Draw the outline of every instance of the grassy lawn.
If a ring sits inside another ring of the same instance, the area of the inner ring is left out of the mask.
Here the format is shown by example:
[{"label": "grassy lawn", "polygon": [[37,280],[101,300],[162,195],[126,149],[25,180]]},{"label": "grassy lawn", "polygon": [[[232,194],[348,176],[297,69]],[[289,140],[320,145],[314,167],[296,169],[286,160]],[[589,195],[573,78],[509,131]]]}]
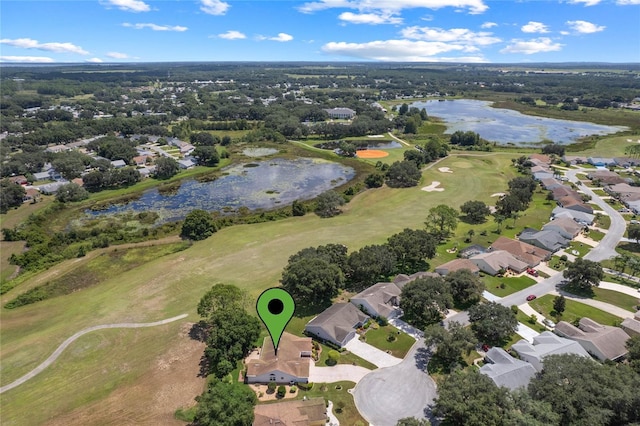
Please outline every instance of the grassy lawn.
[{"label": "grassy lawn", "polygon": [[[536,321],[533,325],[530,321],[530,317],[523,312],[522,310],[518,309],[517,318],[519,322],[539,332],[548,331],[546,327],[545,327]],[[541,320],[540,315],[537,315],[537,318]]]},{"label": "grassy lawn", "polygon": [[604,190],[600,189],[593,189],[592,191],[596,194],[600,196],[610,196]]},{"label": "grassy lawn", "polygon": [[596,218],[595,222],[594,222],[596,226],[601,228],[604,229],[609,229],[609,228],[611,224],[611,218],[607,215],[601,215]]},{"label": "grassy lawn", "polygon": [[[411,348],[415,342],[414,338],[403,332],[398,333],[397,329],[390,325],[389,325],[375,329],[370,327],[365,334],[365,342],[384,351],[390,351],[393,356],[403,359]],[[387,339],[390,334],[394,336],[395,340],[390,343]]]},{"label": "grassy lawn", "polygon": [[[334,413],[341,424],[359,426],[365,426],[367,423],[360,415],[356,407],[352,396],[348,391],[355,387],[355,383],[351,382],[343,381],[329,384],[319,383],[314,383],[312,390],[307,390],[299,389],[296,399],[302,399],[306,396],[307,398],[322,397],[333,402],[334,406]],[[341,400],[344,404],[344,407],[340,413],[336,412],[336,406]]]},{"label": "grassy lawn", "polygon": [[586,297],[613,305],[632,312],[635,312],[635,307],[640,304],[640,292],[637,298],[623,293],[612,290],[604,289],[597,287],[593,287],[590,292],[568,286],[564,288],[568,292],[579,296]]},{"label": "grassy lawn", "polygon": [[[640,283],[639,283],[635,281],[629,280],[623,277],[616,275],[609,274],[605,273],[604,280],[603,278],[604,281],[616,283],[628,286],[634,288],[640,288]],[[640,292],[639,295],[640,297]]]},{"label": "grassy lawn", "polygon": [[561,260],[559,256],[554,256],[553,255],[548,263],[548,266],[554,269],[559,270],[563,270],[566,266],[566,262]]},{"label": "grassy lawn", "polygon": [[[453,173],[442,173],[433,168],[423,173],[423,182],[440,181],[445,191],[428,193],[417,187],[405,189],[381,188],[362,192],[343,208],[343,215],[323,220],[313,214],[277,221],[224,228],[206,240],[198,242],[186,250],[158,258],[127,272],[114,271],[113,275],[99,285],[16,309],[0,311],[0,332],[3,336],[0,351],[3,383],[9,383],[36,367],[65,339],[85,327],[107,323],[155,321],[184,313],[190,314],[189,318],[166,327],[176,331],[188,321],[197,321],[196,308],[199,298],[216,282],[232,284],[244,289],[250,298],[256,298],[264,289],[277,285],[289,257],[303,248],[331,243],[346,244],[351,252],[367,245],[384,243],[389,236],[406,228],[422,229],[428,209],[441,203],[458,207],[466,201],[477,199],[493,204],[492,193],[506,190],[507,181],[517,174],[510,161],[517,153],[491,153],[481,157],[463,156],[446,158],[439,165],[452,168]],[[100,341],[88,334],[71,345],[54,365],[27,383],[2,395],[0,408],[5,419],[21,418],[24,423],[38,424],[69,412],[74,408],[98,401],[124,383],[134,383],[152,370],[153,360],[164,354],[175,339],[175,334],[158,331],[160,327],[121,332],[138,336],[139,340],[118,346],[118,352],[100,349],[116,344],[120,331],[103,331],[94,335],[106,336]],[[12,299],[35,279],[44,283],[48,277],[57,275],[59,269],[86,263],[89,257],[73,259],[40,274],[3,295],[3,302]],[[114,368],[106,380],[102,379],[102,366],[127,365],[127,369]],[[470,225],[462,224],[455,233],[462,238]],[[486,228],[495,229],[496,224],[485,224]]]},{"label": "grassy lawn", "polygon": [[548,318],[552,318],[571,322],[584,317],[588,317],[597,322],[604,325],[615,325],[620,322],[620,318],[596,308],[584,304],[573,300],[566,300],[566,305],[565,310],[560,318],[556,318],[551,315],[553,308],[553,300],[555,296],[551,295],[545,295],[528,303],[537,311]]},{"label": "grassy lawn", "polygon": [[482,278],[485,283],[486,290],[495,295],[500,297],[504,297],[511,294],[531,286],[537,282],[535,280],[527,276],[513,277],[503,278],[486,275]]},{"label": "grassy lawn", "polygon": [[0,282],[4,281],[11,277],[17,270],[18,266],[9,263],[9,259],[13,253],[17,253],[16,254],[20,253],[24,250],[25,246],[25,241],[13,241],[9,242],[5,241],[0,241]]},{"label": "grassy lawn", "polygon": [[588,253],[591,248],[591,247],[583,243],[578,242],[576,241],[572,241],[569,246],[565,251],[570,254],[575,255],[572,251],[575,250],[579,253],[577,256],[582,257]]},{"label": "grassy lawn", "polygon": [[583,150],[576,153],[570,153],[574,155],[595,156],[601,156],[612,157],[625,156],[625,148],[632,144],[626,141],[629,139],[636,141],[638,136],[618,136],[616,137],[608,137],[601,139],[596,142],[595,147]]},{"label": "grassy lawn", "polygon": [[600,241],[604,238],[605,234],[603,232],[595,230],[590,230],[587,235],[587,236],[595,241]]}]

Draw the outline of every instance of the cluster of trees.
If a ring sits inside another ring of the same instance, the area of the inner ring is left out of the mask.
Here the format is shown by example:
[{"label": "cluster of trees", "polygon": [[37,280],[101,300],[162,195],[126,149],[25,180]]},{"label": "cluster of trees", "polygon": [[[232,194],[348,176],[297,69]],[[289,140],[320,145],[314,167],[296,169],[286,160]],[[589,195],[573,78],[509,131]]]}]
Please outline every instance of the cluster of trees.
[{"label": "cluster of trees", "polygon": [[508,218],[517,218],[518,213],[527,209],[533,197],[533,194],[539,184],[530,176],[512,178],[508,183],[509,191],[496,202],[496,213],[495,215],[496,221],[499,225]]},{"label": "cluster of trees", "polygon": [[180,234],[181,237],[195,241],[203,240],[214,234],[218,229],[215,221],[211,215],[206,211],[199,209],[195,209],[188,213],[183,222]]},{"label": "cluster of trees", "polygon": [[604,272],[600,263],[588,260],[578,257],[574,262],[568,263],[567,268],[563,271],[563,275],[568,281],[568,285],[586,291],[591,291],[593,286],[599,286],[600,281],[604,278]]},{"label": "cluster of trees", "polygon": [[416,150],[408,150],[404,152],[404,159],[414,161],[419,168],[423,165],[444,157],[446,157],[449,151],[449,145],[436,136],[429,136],[427,141],[421,145],[419,144],[415,146]]},{"label": "cluster of trees", "polygon": [[128,139],[118,138],[114,136],[107,136],[102,138],[94,140],[87,144],[87,148],[95,152],[99,155],[113,161],[116,160],[122,160],[129,164],[131,163],[133,158],[138,155],[138,154],[135,148],[136,144]]},{"label": "cluster of trees", "polygon": [[557,157],[561,157],[565,155],[565,147],[562,145],[554,143],[553,143],[545,145],[542,149],[542,153],[545,154],[552,155],[556,155]]},{"label": "cluster of trees", "polygon": [[99,168],[85,174],[82,178],[84,188],[90,192],[98,192],[107,189],[113,189],[123,187],[130,186],[140,181],[142,177],[136,169],[131,167],[120,168],[120,169],[110,167],[108,168]]},{"label": "cluster of trees", "polygon": [[394,126],[399,129],[403,128],[404,134],[416,134],[424,121],[428,121],[428,115],[425,108],[419,109],[416,107],[410,107],[404,102],[398,109],[398,114],[394,120]]},{"label": "cluster of trees", "polygon": [[0,182],[0,213],[6,213],[10,209],[22,205],[26,192],[23,186],[16,184],[12,182],[8,179],[2,179]]},{"label": "cluster of trees", "polygon": [[614,265],[620,272],[625,273],[627,270],[627,268],[632,275],[637,275],[640,271],[640,258],[630,254],[624,253],[614,258]]},{"label": "cluster of trees", "polygon": [[467,131],[465,132],[461,131],[457,131],[450,135],[450,145],[458,145],[464,147],[478,147],[486,144],[486,141],[480,137],[478,133],[471,131]]},{"label": "cluster of trees", "polygon": [[360,291],[399,272],[410,273],[429,268],[426,260],[434,257],[437,242],[427,231],[407,229],[391,236],[385,244],[366,246],[349,254],[346,245],[332,244],[304,249],[290,257],[287,265],[283,271],[281,282],[283,287],[293,295],[300,303],[310,306],[322,307],[329,303],[338,293],[340,289],[347,289],[351,291]]},{"label": "cluster of trees", "polygon": [[[590,359],[574,355],[548,355],[544,362],[544,369],[533,378],[526,389],[512,391],[503,387],[498,387],[486,376],[476,371],[454,372],[438,387],[438,397],[435,401],[433,412],[447,424],[457,424],[466,426],[495,425],[530,425],[534,426],[563,425],[600,425],[610,426],[637,423],[640,419],[640,393],[636,391],[640,376],[629,364],[599,364]],[[632,344],[638,344],[638,338]]]},{"label": "cluster of trees", "polygon": [[444,277],[429,277],[419,278],[405,285],[402,290],[400,301],[400,307],[404,313],[403,320],[416,327],[423,330],[429,326],[439,323],[454,305],[467,307],[479,302],[485,287],[483,282],[475,275],[468,270],[462,269],[448,274]]},{"label": "cluster of trees", "polygon": [[69,202],[74,202],[81,201],[88,198],[89,194],[86,189],[79,185],[72,182],[61,186],[58,190],[55,197],[57,201],[64,203]]}]

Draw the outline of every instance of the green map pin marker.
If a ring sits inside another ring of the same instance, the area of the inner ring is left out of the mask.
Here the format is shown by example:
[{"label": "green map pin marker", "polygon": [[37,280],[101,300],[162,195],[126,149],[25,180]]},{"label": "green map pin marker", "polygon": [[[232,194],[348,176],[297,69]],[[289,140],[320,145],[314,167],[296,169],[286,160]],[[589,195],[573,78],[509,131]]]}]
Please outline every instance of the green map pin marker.
[{"label": "green map pin marker", "polygon": [[295,303],[291,295],[285,290],[281,288],[276,287],[265,290],[257,300],[256,307],[257,313],[269,332],[273,343],[276,356],[280,339],[286,326],[293,316],[295,309]]}]

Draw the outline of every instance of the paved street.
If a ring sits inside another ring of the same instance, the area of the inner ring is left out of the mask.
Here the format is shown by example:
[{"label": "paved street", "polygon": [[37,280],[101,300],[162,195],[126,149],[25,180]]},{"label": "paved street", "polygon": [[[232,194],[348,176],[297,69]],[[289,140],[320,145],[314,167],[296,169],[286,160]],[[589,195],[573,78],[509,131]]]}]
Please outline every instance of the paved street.
[{"label": "paved street", "polygon": [[426,418],[428,407],[437,395],[435,383],[424,371],[429,357],[423,341],[419,339],[401,363],[391,367],[376,370],[362,378],[356,386],[353,393],[356,406],[361,415],[373,426],[395,426],[399,419],[406,417]]}]

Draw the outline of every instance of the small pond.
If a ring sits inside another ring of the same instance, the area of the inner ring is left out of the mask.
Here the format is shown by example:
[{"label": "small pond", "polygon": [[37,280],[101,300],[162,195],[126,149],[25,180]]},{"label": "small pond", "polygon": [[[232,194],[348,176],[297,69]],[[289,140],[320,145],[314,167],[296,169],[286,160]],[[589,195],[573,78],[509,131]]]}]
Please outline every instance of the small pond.
[{"label": "small pond", "polygon": [[243,150],[242,152],[245,156],[252,157],[262,157],[275,154],[279,152],[278,150],[274,148],[257,147],[255,148],[248,148]]},{"label": "small pond", "polygon": [[100,211],[85,211],[92,216],[109,215],[134,212],[155,211],[161,216],[157,224],[183,219],[192,209],[201,209],[211,211],[222,211],[235,210],[243,206],[252,210],[259,209],[271,209],[290,204],[294,201],[314,198],[321,193],[345,183],[355,177],[355,169],[340,164],[318,159],[300,158],[292,160],[275,158],[270,160],[246,164],[233,165],[223,170],[224,175],[214,181],[200,182],[193,180],[184,181],[176,191],[163,195],[155,188],[144,192],[138,200],[122,205],[115,205]]},{"label": "small pond", "polygon": [[626,130],[626,126],[608,126],[591,123],[531,116],[509,109],[491,108],[491,102],[485,101],[460,99],[442,101],[434,100],[412,103],[411,107],[425,108],[430,116],[439,117],[446,123],[448,130],[444,133],[450,134],[456,131],[475,131],[484,139],[503,144],[512,143],[516,145],[529,145],[547,140],[562,144],[568,144],[576,142],[579,138],[590,135],[604,135]]}]

